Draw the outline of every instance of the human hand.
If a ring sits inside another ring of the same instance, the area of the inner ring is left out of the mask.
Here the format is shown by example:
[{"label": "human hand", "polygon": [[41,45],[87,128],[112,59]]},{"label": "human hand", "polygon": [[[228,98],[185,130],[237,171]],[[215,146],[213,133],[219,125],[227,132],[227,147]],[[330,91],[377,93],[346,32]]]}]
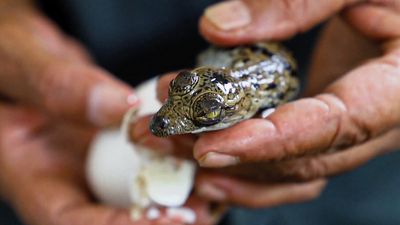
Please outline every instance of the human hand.
[{"label": "human hand", "polygon": [[114,78],[107,72],[95,65],[86,51],[78,42],[64,34],[53,24],[39,12],[26,0],[17,1],[11,0],[2,0],[0,6],[0,97],[19,104],[33,106],[38,110],[58,120],[67,120],[72,122],[97,126],[104,126],[117,123],[128,108],[138,103],[131,88]]},{"label": "human hand", "polygon": [[[84,168],[85,158],[88,145],[94,131],[93,126],[106,126],[118,122],[129,107],[137,105],[132,90],[124,84],[114,79],[105,71],[94,65],[86,51],[75,41],[61,33],[56,27],[38,12],[26,1],[5,1],[0,1],[0,157],[0,196],[9,202],[26,223],[31,225],[90,224],[182,224],[177,220],[171,220],[162,216],[159,220],[153,221],[143,220],[132,222],[127,210],[108,207],[95,202],[86,186]],[[188,202],[188,206],[194,209],[198,217],[198,224],[210,224],[212,220],[208,213],[208,203],[193,196]]]},{"label": "human hand", "polygon": [[[169,219],[163,216],[156,220],[151,221],[144,218],[133,222],[130,217],[128,210],[109,207],[95,202],[86,185],[84,167],[87,149],[94,132],[93,128],[84,128],[68,123],[55,123],[51,121],[44,115],[35,110],[14,106],[7,106],[0,103],[0,196],[10,203],[27,225],[60,225],[64,224],[75,225],[93,224],[126,225],[130,224],[134,225],[161,224],[184,224],[177,219]],[[210,224],[214,222],[210,214],[207,202],[192,195],[187,206],[195,210],[197,217],[197,224]]]},{"label": "human hand", "polygon": [[[300,183],[282,183],[270,182],[262,186],[235,178],[218,175],[208,175],[199,181],[197,188],[206,196],[216,200],[228,201],[248,206],[268,206],[310,199],[316,197],[322,189],[325,177],[352,169],[381,154],[398,147],[400,112],[399,102],[400,78],[399,43],[400,31],[392,28],[400,26],[399,8],[395,1],[298,1],[249,0],[241,2],[232,1],[207,10],[200,23],[200,30],[209,41],[223,45],[231,45],[267,39],[280,39],[287,38],[306,30],[329,17],[340,12],[344,20],[350,24],[352,30],[356,30],[366,37],[378,42],[383,48],[385,54],[358,67],[353,63],[344,65],[330,63],[330,69],[336,68],[335,72],[326,68],[314,66],[306,92],[315,96],[301,99],[282,106],[266,119],[251,119],[224,130],[205,133],[198,138],[190,137],[195,143],[191,146],[186,136],[185,145],[180,144],[182,138],[165,139],[161,140],[139,131],[133,132],[135,139],[156,148],[163,146],[173,151],[180,148],[189,151],[193,146],[195,157],[203,167],[232,167],[239,164],[257,174],[267,179],[293,181],[307,181]],[[336,49],[337,42],[329,41],[331,47],[320,50],[319,54],[327,56],[341,53],[342,62],[351,62],[365,52],[348,52],[352,48]],[[160,79],[160,99],[165,99],[167,84],[174,75]],[[136,127],[145,126],[147,120],[142,120]],[[230,8],[227,12],[223,10],[223,6]],[[347,41],[344,32],[342,41]],[[338,50],[345,50],[345,55]]]}]

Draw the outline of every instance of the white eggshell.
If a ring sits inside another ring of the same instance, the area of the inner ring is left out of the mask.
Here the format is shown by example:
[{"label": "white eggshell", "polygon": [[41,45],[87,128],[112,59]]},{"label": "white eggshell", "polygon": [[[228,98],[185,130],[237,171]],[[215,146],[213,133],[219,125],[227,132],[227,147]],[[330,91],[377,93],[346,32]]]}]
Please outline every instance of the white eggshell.
[{"label": "white eggshell", "polygon": [[170,218],[178,218],[180,219],[187,224],[191,224],[195,223],[196,219],[196,215],[192,209],[184,207],[181,207],[177,208],[168,208],[166,211],[167,216]]},{"label": "white eggshell", "polygon": [[177,159],[170,157],[155,159],[145,166],[143,170],[143,177],[145,180],[147,187],[147,194],[152,201],[162,206],[177,207],[184,204],[189,195],[193,185],[193,179],[195,171],[195,167],[192,162],[185,160],[178,161]]},{"label": "white eggshell", "polygon": [[101,201],[113,206],[124,207],[130,207],[132,203],[129,198],[131,181],[136,177],[139,170],[139,157],[136,151],[132,150],[133,146],[125,140],[125,136],[121,135],[119,130],[105,130],[99,133],[93,142],[87,162],[87,175],[88,181],[94,193]]},{"label": "white eggshell", "polygon": [[[126,126],[121,129],[113,129],[100,131],[92,143],[87,163],[87,173],[88,181],[95,195],[103,202],[110,205],[127,208],[132,206],[144,208],[151,206],[154,203],[161,206],[170,207],[182,206],[189,195],[192,188],[195,170],[194,163],[186,160],[180,160],[173,157],[165,157],[151,151],[135,145],[128,141],[126,131]],[[140,109],[137,116],[152,113],[157,111],[161,105],[156,99],[155,94],[156,83],[154,79],[145,83],[136,89],[137,95],[143,101]]]},{"label": "white eggshell", "polygon": [[152,220],[158,219],[160,217],[161,213],[159,209],[154,207],[150,207],[147,211],[146,216],[147,219]]},{"label": "white eggshell", "polygon": [[[95,194],[101,201],[114,206],[124,207],[128,207],[132,206],[130,195],[132,182],[138,171],[140,157],[137,152],[135,146],[125,140],[125,134],[122,134],[119,128],[104,130],[98,133],[91,145],[87,162],[87,176],[89,184]],[[155,88],[156,90],[156,79],[153,79],[139,86],[136,91],[137,96],[142,100],[142,104],[138,112],[138,116],[156,112],[161,105],[156,99]]]}]

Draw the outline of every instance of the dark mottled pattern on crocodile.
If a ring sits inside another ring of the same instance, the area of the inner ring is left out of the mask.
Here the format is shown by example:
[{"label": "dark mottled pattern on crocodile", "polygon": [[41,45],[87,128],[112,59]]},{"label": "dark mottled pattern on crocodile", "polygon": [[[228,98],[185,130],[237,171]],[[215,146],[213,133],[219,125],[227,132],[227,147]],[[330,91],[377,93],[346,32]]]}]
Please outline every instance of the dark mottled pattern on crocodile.
[{"label": "dark mottled pattern on crocodile", "polygon": [[155,115],[150,125],[151,132],[158,136],[166,136],[223,129],[233,125],[241,121],[252,117],[261,109],[273,108],[292,99],[298,93],[299,83],[296,77],[296,63],[288,51],[278,43],[259,42],[255,44],[226,49],[212,47],[199,55],[198,63],[199,67],[191,71],[180,72],[176,78],[170,84],[168,100]]}]

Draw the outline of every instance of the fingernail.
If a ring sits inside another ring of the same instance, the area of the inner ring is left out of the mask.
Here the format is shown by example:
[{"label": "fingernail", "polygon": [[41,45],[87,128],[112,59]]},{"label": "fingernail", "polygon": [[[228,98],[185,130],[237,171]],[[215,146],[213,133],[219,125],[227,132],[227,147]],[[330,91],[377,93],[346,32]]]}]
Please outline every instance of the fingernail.
[{"label": "fingernail", "polygon": [[137,106],[138,107],[140,103],[138,99],[132,90],[126,89],[112,85],[104,84],[99,84],[92,89],[88,100],[88,118],[90,122],[97,126],[103,127],[117,122],[121,120],[123,115],[129,108]]},{"label": "fingernail", "polygon": [[238,0],[228,1],[219,3],[209,7],[205,11],[205,17],[218,28],[225,31],[229,30],[236,29],[243,27],[251,23],[251,15],[249,10],[247,6],[243,2]]},{"label": "fingernail", "polygon": [[127,97],[126,100],[129,106],[130,107],[134,107],[135,105],[139,105],[141,103],[140,100],[135,93],[131,92]]},{"label": "fingernail", "polygon": [[223,154],[214,152],[209,152],[204,156],[199,159],[199,162],[200,166],[205,167],[216,167],[214,168],[230,166],[238,164],[240,161],[241,160],[237,157]]},{"label": "fingernail", "polygon": [[204,197],[210,200],[219,201],[224,201],[227,199],[227,195],[225,191],[219,188],[212,184],[208,183],[202,183],[204,184],[200,184],[200,185],[196,190],[198,195],[202,197]]}]

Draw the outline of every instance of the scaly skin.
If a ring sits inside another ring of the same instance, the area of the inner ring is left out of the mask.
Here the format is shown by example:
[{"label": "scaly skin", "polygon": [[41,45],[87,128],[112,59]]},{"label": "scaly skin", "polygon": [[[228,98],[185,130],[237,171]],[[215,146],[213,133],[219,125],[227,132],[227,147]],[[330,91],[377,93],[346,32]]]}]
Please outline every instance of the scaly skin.
[{"label": "scaly skin", "polygon": [[224,129],[241,121],[252,117],[261,109],[273,108],[293,98],[299,90],[299,80],[295,77],[296,63],[289,53],[280,44],[263,42],[229,49],[210,48],[199,56],[199,67],[191,71],[183,71],[171,82],[167,101],[156,114],[153,118],[150,127],[152,134],[162,137],[173,135]]}]

